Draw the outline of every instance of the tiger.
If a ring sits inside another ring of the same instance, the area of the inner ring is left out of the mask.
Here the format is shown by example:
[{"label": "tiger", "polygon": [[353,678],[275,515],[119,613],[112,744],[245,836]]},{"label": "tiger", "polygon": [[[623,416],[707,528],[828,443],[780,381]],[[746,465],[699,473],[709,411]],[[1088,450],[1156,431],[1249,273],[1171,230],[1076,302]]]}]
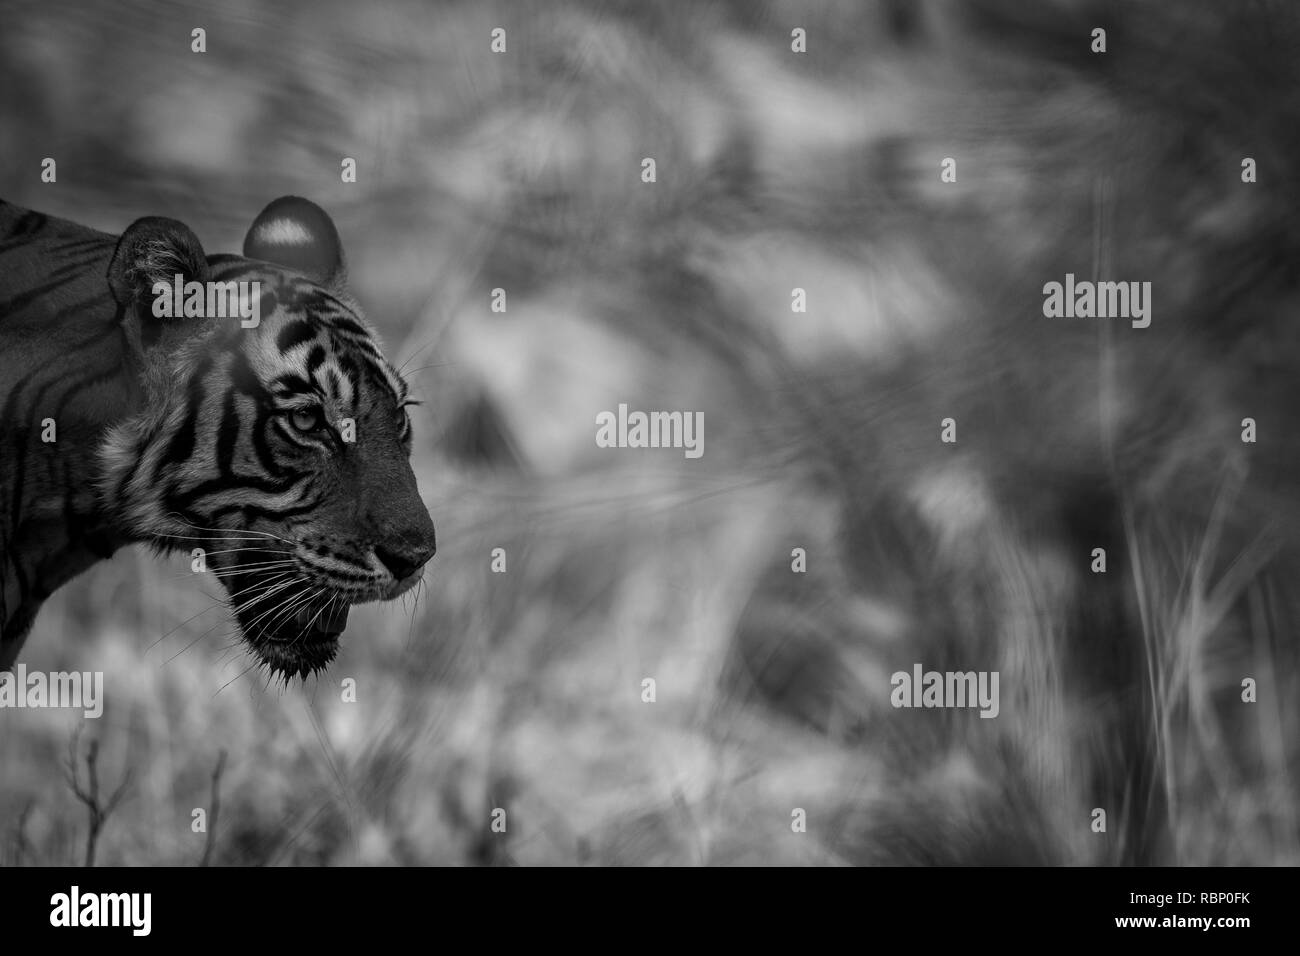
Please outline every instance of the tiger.
[{"label": "tiger", "polygon": [[[57,588],[126,545],[142,543],[161,553],[186,551],[220,580],[242,640],[257,663],[286,682],[324,670],[335,658],[353,604],[395,599],[417,585],[436,550],[435,528],[410,464],[412,429],[408,383],[387,358],[348,287],[344,251],[334,222],[319,205],[298,196],[284,196],[269,203],[251,223],[240,254],[206,254],[194,232],[177,219],[140,217],[118,237],[0,201],[0,600],[0,669],[12,669],[41,605]],[[181,282],[254,290],[256,323],[195,309],[158,308],[165,289]]]}]

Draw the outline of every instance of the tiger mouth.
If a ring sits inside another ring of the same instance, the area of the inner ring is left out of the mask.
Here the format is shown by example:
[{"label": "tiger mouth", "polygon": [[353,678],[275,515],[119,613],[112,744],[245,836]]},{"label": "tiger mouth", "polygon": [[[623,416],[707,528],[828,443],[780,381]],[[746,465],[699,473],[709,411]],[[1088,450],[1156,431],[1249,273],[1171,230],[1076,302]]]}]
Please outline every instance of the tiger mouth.
[{"label": "tiger mouth", "polygon": [[271,672],[288,680],[294,677],[306,677],[330,664],[337,654],[340,637],[347,625],[351,604],[339,593],[320,594],[304,599],[305,590],[297,590],[294,594],[283,596],[272,608],[265,605],[269,602],[239,603],[236,596],[236,620],[249,649]]},{"label": "tiger mouth", "polygon": [[331,598],[312,601],[303,606],[294,616],[294,623],[300,630],[304,637],[316,639],[323,637],[337,638],[346,629],[350,607]]},{"label": "tiger mouth", "polygon": [[284,645],[289,649],[300,646],[336,642],[345,629],[348,621],[350,605],[334,596],[320,596],[303,601],[292,614],[273,615],[271,620],[251,621],[244,634],[256,648],[264,644]]},{"label": "tiger mouth", "polygon": [[286,684],[295,677],[305,679],[313,673],[321,671],[330,665],[337,655],[339,644],[338,635],[324,635],[311,640],[301,640],[297,642],[281,642],[251,643],[252,651],[258,659],[272,674],[281,678]]}]

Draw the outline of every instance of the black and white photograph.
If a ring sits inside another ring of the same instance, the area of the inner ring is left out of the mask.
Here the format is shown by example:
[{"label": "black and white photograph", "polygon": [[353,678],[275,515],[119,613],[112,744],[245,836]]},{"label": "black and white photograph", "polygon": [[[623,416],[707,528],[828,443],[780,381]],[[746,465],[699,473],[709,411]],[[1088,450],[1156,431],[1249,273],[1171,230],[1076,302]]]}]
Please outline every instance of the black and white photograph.
[{"label": "black and white photograph", "polygon": [[[1045,886],[1073,871],[1112,871],[1113,892],[1060,905],[1118,938],[1162,926],[1239,942],[1257,928],[1250,874],[1300,865],[1300,2],[1273,0],[215,0],[0,0],[0,881],[50,883],[22,923],[140,938],[176,908],[131,888],[199,878],[225,895],[255,871],[529,868],[846,868],[926,869]],[[332,886],[365,888],[369,875],[340,872]]]}]

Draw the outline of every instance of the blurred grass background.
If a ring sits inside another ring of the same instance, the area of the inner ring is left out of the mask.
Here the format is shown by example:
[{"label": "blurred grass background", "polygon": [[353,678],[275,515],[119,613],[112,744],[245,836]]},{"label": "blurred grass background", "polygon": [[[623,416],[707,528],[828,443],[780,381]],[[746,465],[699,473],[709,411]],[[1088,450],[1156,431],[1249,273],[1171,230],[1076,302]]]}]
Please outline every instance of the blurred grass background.
[{"label": "blurred grass background", "polygon": [[[238,251],[250,220],[272,197],[295,192],[325,206],[343,235],[354,291],[420,399],[414,463],[440,538],[420,599],[354,609],[340,658],[326,676],[283,690],[253,672],[210,583],[194,578],[185,559],[128,550],[62,590],[46,606],[23,655],[29,669],[104,670],[108,707],[93,726],[106,787],[129,769],[134,781],[99,842],[101,864],[194,864],[205,843],[189,824],[226,749],[216,864],[1068,862],[1297,863],[1296,438],[1285,435],[1295,397],[1295,183],[1239,184],[1240,155],[1285,169],[1297,96],[1286,51],[1296,17],[1260,3],[1238,18],[1195,4],[949,2],[285,2],[80,4],[0,2],[0,180],[10,201],[116,233],[140,215],[170,215],[189,223],[210,252]],[[79,861],[86,817],[62,778],[74,713],[18,710],[0,719],[0,863]],[[1153,328],[1042,319],[1041,284],[1101,262],[1119,279],[1155,281]],[[912,665],[1002,670],[1001,718],[891,710],[888,674]],[[595,415],[620,404],[704,412],[706,454],[595,448]],[[1146,817],[1104,800],[1126,790],[1118,736],[1149,735],[1165,804]],[[1087,829],[1098,802],[1159,834],[1138,858],[1122,825],[1101,839]],[[1148,691],[1106,684],[1127,643],[1146,649]],[[1108,584],[1086,578],[1090,541],[1115,541]],[[1112,28],[1108,60],[1086,52],[1096,22]],[[1237,439],[1245,414],[1268,436],[1257,449]],[[1237,703],[1241,675],[1260,680],[1260,704]],[[941,418],[958,419],[956,448],[937,443]],[[1118,505],[1093,490],[1108,474],[1125,491]],[[39,183],[42,157],[58,159],[57,185]],[[507,29],[507,55],[489,54],[489,31]],[[808,55],[790,53],[792,27],[808,30]],[[808,550],[808,574],[789,572],[793,547]],[[507,834],[489,832],[492,808],[508,810]],[[792,288],[808,290],[808,313],[790,313]],[[958,160],[958,183],[940,183],[939,162]],[[340,182],[341,158],[357,159],[358,182]],[[658,183],[639,181],[644,156],[656,158]],[[808,834],[791,833],[794,807],[808,811]],[[190,29],[202,26],[208,53],[190,52]],[[657,703],[640,701],[644,677],[657,680]],[[505,315],[488,308],[495,287],[509,296]],[[489,573],[498,546],[509,570]]]}]

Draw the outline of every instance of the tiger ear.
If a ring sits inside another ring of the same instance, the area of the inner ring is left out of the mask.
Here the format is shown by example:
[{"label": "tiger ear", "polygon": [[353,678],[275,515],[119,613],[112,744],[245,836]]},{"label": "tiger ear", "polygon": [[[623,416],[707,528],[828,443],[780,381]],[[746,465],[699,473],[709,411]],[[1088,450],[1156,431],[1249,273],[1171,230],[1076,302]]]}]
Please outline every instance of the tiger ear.
[{"label": "tiger ear", "polygon": [[342,292],[346,284],[346,273],[341,243],[333,221],[325,211],[311,201],[295,196],[285,196],[271,202],[255,219],[245,239],[243,253],[246,258],[257,259],[297,271],[318,284],[336,292]]},{"label": "tiger ear", "polygon": [[207,282],[210,273],[206,256],[199,241],[192,231],[181,222],[166,217],[144,217],[131,224],[120,237],[111,260],[107,278],[114,298],[123,308],[138,304],[151,295],[155,283],[162,282],[171,288],[178,273],[186,281]]}]

